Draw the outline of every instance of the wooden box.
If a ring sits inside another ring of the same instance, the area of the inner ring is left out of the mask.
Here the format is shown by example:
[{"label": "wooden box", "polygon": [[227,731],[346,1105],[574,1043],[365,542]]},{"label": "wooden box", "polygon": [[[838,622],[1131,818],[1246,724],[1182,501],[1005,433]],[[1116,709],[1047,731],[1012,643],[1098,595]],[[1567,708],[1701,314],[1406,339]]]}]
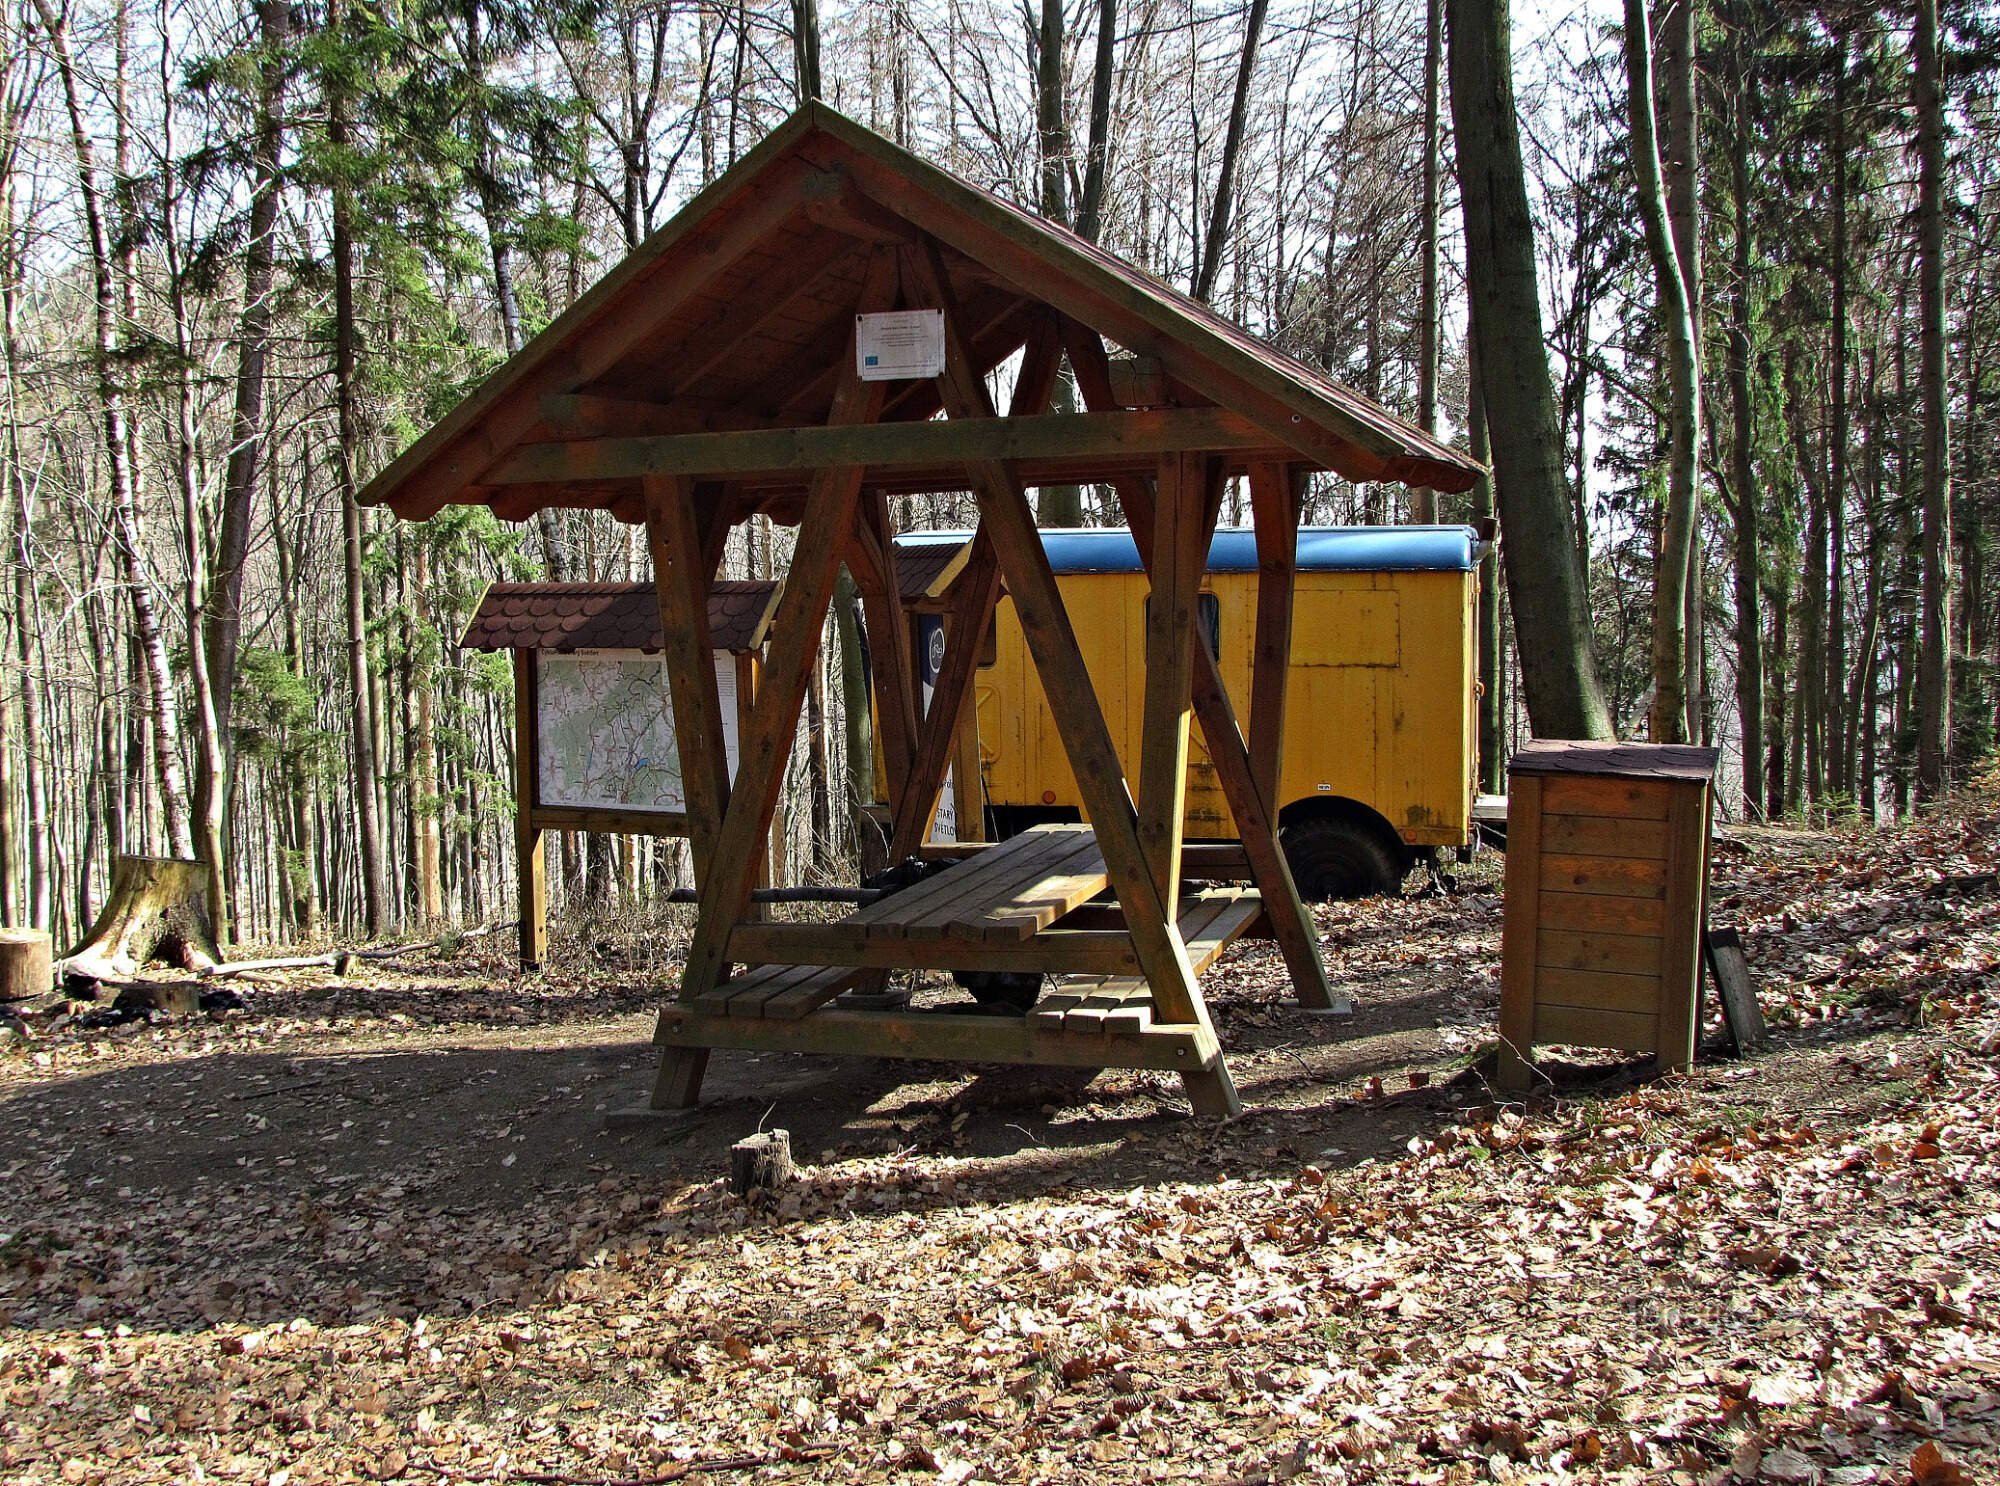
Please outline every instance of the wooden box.
[{"label": "wooden box", "polygon": [[1562,1043],[1653,1053],[1662,1071],[1691,1065],[1697,1032],[1701,936],[1717,749],[1689,746],[1535,741],[1510,760],[1499,1078],[1503,1088],[1526,1088],[1532,1079],[1531,1054],[1537,1044]]}]

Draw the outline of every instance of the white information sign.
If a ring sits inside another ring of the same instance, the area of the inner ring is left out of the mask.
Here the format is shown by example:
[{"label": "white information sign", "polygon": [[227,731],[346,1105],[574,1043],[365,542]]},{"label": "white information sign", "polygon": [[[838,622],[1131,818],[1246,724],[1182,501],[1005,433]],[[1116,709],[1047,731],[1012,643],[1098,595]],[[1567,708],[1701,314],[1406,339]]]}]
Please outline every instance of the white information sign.
[{"label": "white information sign", "polygon": [[[563,808],[671,812],[686,809],[667,672],[663,658],[636,650],[586,650],[568,654],[538,653],[538,804]],[[734,776],[738,752],[734,657],[725,652],[714,657],[729,771]]]},{"label": "white information sign", "polygon": [[917,310],[860,314],[856,318],[856,345],[857,373],[864,382],[936,377],[943,371],[945,339],[942,310]]}]

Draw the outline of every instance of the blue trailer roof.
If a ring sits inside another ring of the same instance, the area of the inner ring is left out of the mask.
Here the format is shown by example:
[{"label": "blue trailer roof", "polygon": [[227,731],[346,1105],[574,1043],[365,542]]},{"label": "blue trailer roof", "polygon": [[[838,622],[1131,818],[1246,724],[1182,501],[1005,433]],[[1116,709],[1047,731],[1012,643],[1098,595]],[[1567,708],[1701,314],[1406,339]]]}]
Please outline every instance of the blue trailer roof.
[{"label": "blue trailer roof", "polygon": [[[1304,572],[1470,571],[1476,566],[1477,534],[1470,526],[1388,526],[1302,527],[1298,538],[1297,569]],[[1134,573],[1143,571],[1132,535],[1124,528],[1046,529],[1041,534],[1053,571],[1059,575],[1087,573]],[[1216,573],[1255,572],[1257,565],[1254,532],[1247,528],[1223,528],[1214,533],[1207,570]],[[895,538],[900,548],[969,541],[970,531],[906,533]]]}]

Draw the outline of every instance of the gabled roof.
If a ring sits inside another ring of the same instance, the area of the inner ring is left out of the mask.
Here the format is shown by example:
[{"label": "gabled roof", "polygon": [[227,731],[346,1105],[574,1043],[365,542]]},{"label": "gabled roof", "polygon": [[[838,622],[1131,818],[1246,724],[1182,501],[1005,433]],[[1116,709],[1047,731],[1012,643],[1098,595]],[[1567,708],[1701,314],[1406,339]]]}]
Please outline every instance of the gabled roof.
[{"label": "gabled roof", "polygon": [[[1472,527],[1460,525],[1396,526],[1301,527],[1297,536],[1296,567],[1299,572],[1470,572],[1478,565],[1478,534]],[[1053,571],[1058,575],[1097,573],[1132,574],[1144,571],[1132,535],[1126,528],[1044,529],[1040,534]],[[1213,535],[1206,567],[1208,573],[1255,573],[1258,568],[1255,532],[1249,528],[1220,528]],[[942,531],[901,535],[896,539],[899,572],[907,560],[939,549],[956,550],[970,538],[970,532]]]},{"label": "gabled roof", "polygon": [[[876,250],[935,240],[973,359],[988,369],[1005,361],[1052,312],[1095,331],[1117,347],[1159,362],[1169,403],[1241,423],[1232,448],[1265,440],[1271,455],[1348,476],[1466,490],[1480,470],[1474,462],[1122,260],[934,166],[816,102],[803,107],[617,266],[366,486],[361,499],[418,520],[449,503],[485,504],[512,520],[549,505],[608,507],[629,520],[640,516],[637,477],[554,463],[569,473],[555,479],[532,446],[603,436],[627,438],[813,427],[824,424],[863,279]],[[739,459],[708,489],[775,512],[804,484],[796,469],[748,470]],[[929,420],[939,408],[931,382],[892,384],[883,422]],[[951,469],[910,475],[940,489]]]},{"label": "gabled roof", "polygon": [[[654,585],[649,582],[568,583],[537,582],[489,584],[459,642],[460,648],[481,651],[524,649],[555,652],[632,649],[657,652],[663,648],[661,616]],[[712,584],[707,605],[712,644],[717,651],[746,652],[758,650],[766,638],[779,585],[770,581],[719,581]]]}]

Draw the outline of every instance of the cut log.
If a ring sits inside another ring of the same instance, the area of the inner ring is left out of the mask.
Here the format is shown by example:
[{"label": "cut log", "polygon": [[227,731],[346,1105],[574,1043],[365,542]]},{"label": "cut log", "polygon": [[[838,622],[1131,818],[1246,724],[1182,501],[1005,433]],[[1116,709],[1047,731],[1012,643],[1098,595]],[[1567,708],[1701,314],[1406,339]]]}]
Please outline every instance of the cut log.
[{"label": "cut log", "polygon": [[730,1158],[729,1190],[742,1197],[754,1189],[770,1191],[790,1182],[796,1175],[788,1131],[784,1129],[771,1129],[735,1143],[731,1148]]},{"label": "cut log", "polygon": [[124,856],[115,857],[110,894],[84,941],[63,960],[59,968],[65,981],[117,981],[132,977],[146,963],[161,961],[194,971],[212,970],[220,961],[207,901],[208,869],[201,861]]},{"label": "cut log", "polygon": [[50,993],[54,985],[51,937],[44,931],[21,928],[0,929],[0,1001],[15,1002]]}]

